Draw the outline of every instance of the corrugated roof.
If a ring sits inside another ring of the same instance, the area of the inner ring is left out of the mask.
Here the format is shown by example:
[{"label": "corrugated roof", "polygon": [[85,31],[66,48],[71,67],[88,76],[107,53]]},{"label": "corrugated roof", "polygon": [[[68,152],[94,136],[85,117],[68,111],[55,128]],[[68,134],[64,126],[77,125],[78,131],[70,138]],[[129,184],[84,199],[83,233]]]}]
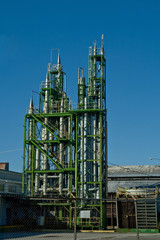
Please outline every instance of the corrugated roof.
[{"label": "corrugated roof", "polygon": [[108,178],[109,176],[108,185],[108,192],[116,192],[117,187],[119,186],[125,188],[129,188],[148,187],[154,187],[159,186],[160,188],[160,165],[127,165],[125,166],[109,166],[108,169]]},{"label": "corrugated roof", "polygon": [[108,166],[108,176],[110,177],[112,177],[117,176],[115,177],[122,176],[160,176],[160,165],[125,165],[121,166]]}]

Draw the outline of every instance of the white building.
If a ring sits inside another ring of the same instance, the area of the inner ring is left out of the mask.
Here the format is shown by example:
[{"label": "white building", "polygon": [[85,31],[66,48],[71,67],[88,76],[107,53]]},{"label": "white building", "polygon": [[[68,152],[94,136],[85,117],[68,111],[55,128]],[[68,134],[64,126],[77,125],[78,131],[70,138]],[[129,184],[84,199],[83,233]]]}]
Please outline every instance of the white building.
[{"label": "white building", "polygon": [[20,208],[17,206],[20,204],[16,204],[12,198],[12,196],[17,195],[21,195],[22,193],[22,174],[17,172],[9,171],[9,164],[7,163],[0,163],[0,214],[0,226],[5,225],[10,225],[14,223],[19,216],[20,214]]}]

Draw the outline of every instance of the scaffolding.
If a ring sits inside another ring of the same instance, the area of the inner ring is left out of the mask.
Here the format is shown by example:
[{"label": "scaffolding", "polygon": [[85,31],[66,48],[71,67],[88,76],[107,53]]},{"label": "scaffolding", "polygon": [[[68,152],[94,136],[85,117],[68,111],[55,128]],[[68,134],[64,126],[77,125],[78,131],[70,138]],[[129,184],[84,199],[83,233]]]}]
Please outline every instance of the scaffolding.
[{"label": "scaffolding", "polygon": [[59,51],[57,64],[49,63],[47,68],[46,81],[41,83],[41,89],[39,95],[39,105],[37,110],[33,104],[33,98],[31,97],[28,113],[25,115],[24,132],[23,172],[23,194],[33,197],[62,198],[67,200],[52,205],[57,207],[57,214],[68,214],[69,218],[69,225],[71,228],[72,208],[72,204],[69,204],[68,198],[74,198],[79,199],[77,203],[77,211],[79,215],[79,226],[83,228],[83,222],[85,211],[89,211],[87,222],[91,222],[91,219],[96,218],[96,228],[106,228],[106,204],[105,200],[107,196],[107,129],[106,106],[106,61],[104,56],[103,39],[103,34],[101,48],[97,48],[95,41],[94,47],[89,47],[89,73],[88,86],[85,82],[85,78],[83,75],[83,69],[79,67],[78,74],[78,87],[77,108],[73,110],[66,91],[66,76],[61,64]]}]

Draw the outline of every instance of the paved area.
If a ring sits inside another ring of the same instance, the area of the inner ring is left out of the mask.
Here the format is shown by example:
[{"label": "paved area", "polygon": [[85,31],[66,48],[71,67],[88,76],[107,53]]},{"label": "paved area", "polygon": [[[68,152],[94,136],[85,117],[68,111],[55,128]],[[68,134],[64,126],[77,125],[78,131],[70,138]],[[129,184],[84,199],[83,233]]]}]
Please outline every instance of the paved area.
[{"label": "paved area", "polygon": [[[4,239],[8,240],[10,239],[15,240],[13,239],[26,240],[36,240],[40,239],[53,240],[74,240],[74,234],[70,232],[69,233],[65,232],[61,233],[53,232],[13,232],[11,233],[0,233],[0,239]],[[137,238],[136,233],[77,233],[77,240],[107,240],[111,239],[112,240],[137,240]],[[139,235],[139,239],[142,240],[160,240],[160,233],[151,234],[147,233],[140,233]]]}]

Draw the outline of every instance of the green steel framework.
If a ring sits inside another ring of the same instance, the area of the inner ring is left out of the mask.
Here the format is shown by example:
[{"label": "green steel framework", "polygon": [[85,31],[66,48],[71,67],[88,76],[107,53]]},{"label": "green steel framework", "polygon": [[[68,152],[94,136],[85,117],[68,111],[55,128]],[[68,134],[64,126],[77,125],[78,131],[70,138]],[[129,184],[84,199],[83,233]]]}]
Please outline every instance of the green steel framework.
[{"label": "green steel framework", "polygon": [[78,223],[81,228],[88,227],[104,229],[106,226],[106,210],[107,184],[107,130],[106,107],[106,59],[105,61],[103,46],[98,50],[95,43],[94,48],[90,48],[89,57],[88,87],[85,83],[85,77],[81,76],[79,71],[78,94],[77,109],[73,111],[69,100],[63,88],[63,83],[65,74],[62,70],[59,58],[57,65],[53,66],[49,63],[45,85],[43,83],[39,95],[39,105],[38,109],[34,108],[33,103],[31,98],[29,110],[25,117],[24,124],[24,141],[22,190],[24,194],[36,199],[46,196],[47,201],[38,201],[38,205],[48,206],[52,206],[56,209],[59,220],[67,216],[67,224],[71,229],[72,223],[73,195],[77,200],[78,215],[85,211],[89,210],[91,214],[91,222],[86,219],[78,218]]}]

